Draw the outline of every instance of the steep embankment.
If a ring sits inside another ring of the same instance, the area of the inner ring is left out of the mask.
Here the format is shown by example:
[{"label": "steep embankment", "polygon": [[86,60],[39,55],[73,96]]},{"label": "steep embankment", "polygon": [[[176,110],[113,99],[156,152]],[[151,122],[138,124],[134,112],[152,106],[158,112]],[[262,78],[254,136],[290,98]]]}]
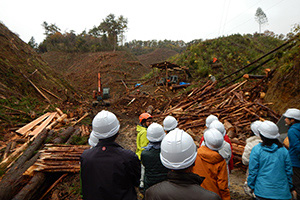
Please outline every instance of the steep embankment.
[{"label": "steep embankment", "polygon": [[61,101],[49,93],[54,94],[63,100],[67,98],[64,91],[73,91],[72,87],[63,79],[27,44],[22,41],[17,35],[13,33],[4,25],[0,23],[0,74],[1,72],[0,81],[0,99],[1,103],[0,110],[0,125],[1,129],[11,126],[15,123],[21,123],[27,120],[28,114],[31,110],[37,113],[41,110],[43,110],[48,106],[50,102],[56,102]]},{"label": "steep embankment", "polygon": [[114,52],[107,52],[85,53],[74,53],[52,52],[46,53],[41,56],[47,61],[52,68],[63,73],[66,80],[70,81],[75,88],[81,92],[85,93],[86,97],[92,97],[92,91],[97,89],[97,80],[98,72],[100,72],[102,85],[104,87],[110,87],[111,96],[114,98],[118,98],[118,95],[121,95],[125,90],[125,88],[120,80],[121,79],[139,79],[146,73],[150,72],[150,67],[143,66],[137,59],[137,58],[129,53],[120,51]]},{"label": "steep embankment", "polygon": [[298,34],[298,39],[293,46],[283,53],[281,59],[278,60],[276,67],[276,71],[273,78],[271,79],[266,95],[266,100],[274,104],[270,106],[279,113],[284,113],[287,108],[296,108],[300,109],[300,34]]}]

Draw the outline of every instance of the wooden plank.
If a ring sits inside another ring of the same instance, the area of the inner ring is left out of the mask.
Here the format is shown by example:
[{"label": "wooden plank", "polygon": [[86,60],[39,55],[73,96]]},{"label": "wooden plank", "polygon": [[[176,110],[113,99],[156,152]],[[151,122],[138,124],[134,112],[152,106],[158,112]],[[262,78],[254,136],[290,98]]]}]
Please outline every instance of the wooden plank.
[{"label": "wooden plank", "polygon": [[54,113],[51,113],[49,117],[37,128],[32,132],[28,135],[33,136],[34,136],[41,132],[45,127],[49,124],[56,114],[56,112],[52,112]]},{"label": "wooden plank", "polygon": [[30,130],[35,126],[48,117],[48,116],[52,113],[48,112],[46,113],[33,121],[24,126],[17,130],[15,131],[18,133],[23,135],[24,134],[28,131]]}]

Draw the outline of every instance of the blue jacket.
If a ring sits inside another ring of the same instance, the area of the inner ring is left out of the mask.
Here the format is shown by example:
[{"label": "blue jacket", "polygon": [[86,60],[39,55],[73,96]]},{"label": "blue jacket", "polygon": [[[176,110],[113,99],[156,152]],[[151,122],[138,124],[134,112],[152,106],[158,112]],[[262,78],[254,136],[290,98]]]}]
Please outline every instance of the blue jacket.
[{"label": "blue jacket", "polygon": [[272,144],[272,146],[263,146],[260,142],[258,145],[254,146],[252,150],[250,155],[249,168],[249,175],[247,179],[248,185],[253,190],[255,195],[263,198],[274,199],[290,199],[291,197],[290,189],[293,187],[292,182],[292,167],[290,158],[287,149],[283,147],[279,148],[276,144]]},{"label": "blue jacket", "polygon": [[295,123],[290,127],[288,131],[289,147],[289,154],[291,159],[292,165],[293,167],[297,167],[300,168],[300,123]]}]

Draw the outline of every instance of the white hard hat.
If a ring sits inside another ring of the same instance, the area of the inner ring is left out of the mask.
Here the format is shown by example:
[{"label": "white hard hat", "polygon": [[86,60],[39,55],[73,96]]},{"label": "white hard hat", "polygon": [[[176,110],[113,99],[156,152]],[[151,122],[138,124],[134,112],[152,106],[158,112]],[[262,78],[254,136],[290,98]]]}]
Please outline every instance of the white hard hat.
[{"label": "white hard hat", "polygon": [[219,120],[216,120],[212,121],[212,122],[209,126],[209,128],[215,128],[221,133],[222,133],[223,136],[225,136],[226,132],[226,130],[223,124],[223,122],[222,124]]},{"label": "white hard hat", "polygon": [[291,109],[287,109],[285,113],[283,115],[284,117],[289,118],[295,119],[300,121],[300,110],[295,108],[289,108]]},{"label": "white hard hat", "polygon": [[120,126],[120,124],[116,116],[112,113],[108,111],[103,110],[97,114],[94,118],[92,122],[92,130],[91,134],[92,134],[98,139],[105,139],[113,136],[118,133]]},{"label": "white hard hat", "polygon": [[208,129],[210,125],[214,120],[218,120],[218,117],[214,115],[210,114],[212,115],[209,115],[206,119],[206,126]]},{"label": "white hard hat", "polygon": [[255,120],[257,121],[252,122],[250,126],[251,129],[253,133],[257,136],[259,136],[259,133],[258,128],[263,122],[259,120]]},{"label": "white hard hat", "polygon": [[220,150],[223,146],[224,141],[224,137],[221,132],[220,132],[215,128],[208,128],[204,133],[204,137],[205,145],[212,150]]},{"label": "white hard hat", "polygon": [[265,137],[271,139],[275,139],[279,137],[280,136],[279,131],[279,130],[276,124],[270,121],[266,120],[258,127],[258,129],[259,133]]},{"label": "white hard hat", "polygon": [[91,133],[89,138],[88,141],[88,142],[90,146],[95,147],[98,143],[99,140],[94,136],[95,135]]},{"label": "white hard hat", "polygon": [[163,128],[160,124],[156,123],[152,123],[147,129],[147,139],[151,142],[158,142],[162,141],[162,140],[165,136],[166,134]]},{"label": "white hard hat", "polygon": [[176,128],[178,124],[177,119],[176,121],[175,117],[171,116],[167,116],[163,121],[164,130],[167,131],[168,131],[172,130]]},{"label": "white hard hat", "polygon": [[195,160],[197,155],[196,146],[192,138],[189,134],[184,131],[180,129],[174,129],[167,134],[162,141],[161,145],[161,149],[160,158],[162,163],[166,168],[171,169],[184,169],[189,167],[193,164]]}]

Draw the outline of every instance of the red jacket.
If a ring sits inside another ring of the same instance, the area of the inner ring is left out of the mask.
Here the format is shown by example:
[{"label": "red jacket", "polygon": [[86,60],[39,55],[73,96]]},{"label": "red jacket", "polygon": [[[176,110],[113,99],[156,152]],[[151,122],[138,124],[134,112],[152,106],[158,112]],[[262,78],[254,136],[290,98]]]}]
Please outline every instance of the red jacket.
[{"label": "red jacket", "polygon": [[[233,153],[231,153],[231,157],[228,165],[229,170],[230,174],[232,169],[233,171],[234,166],[233,159]],[[225,134],[224,139],[225,141],[229,143],[231,148],[231,152],[232,152],[232,145],[230,139],[227,134]],[[199,146],[201,146],[202,142],[204,141],[204,137],[202,135],[202,138],[201,138]]]}]

